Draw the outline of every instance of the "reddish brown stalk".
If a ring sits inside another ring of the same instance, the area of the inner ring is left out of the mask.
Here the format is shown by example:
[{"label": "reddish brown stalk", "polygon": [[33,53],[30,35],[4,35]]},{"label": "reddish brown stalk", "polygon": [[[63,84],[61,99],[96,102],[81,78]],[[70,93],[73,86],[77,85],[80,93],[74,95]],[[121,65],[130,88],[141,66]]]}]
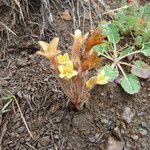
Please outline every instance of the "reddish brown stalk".
[{"label": "reddish brown stalk", "polygon": [[87,40],[85,44],[85,49],[83,53],[83,58],[86,57],[90,56],[89,55],[89,51],[93,48],[92,47],[98,44],[100,44],[104,42],[104,39],[106,39],[106,36],[102,36],[101,34],[101,30],[97,28],[97,29],[94,30],[91,35]]}]

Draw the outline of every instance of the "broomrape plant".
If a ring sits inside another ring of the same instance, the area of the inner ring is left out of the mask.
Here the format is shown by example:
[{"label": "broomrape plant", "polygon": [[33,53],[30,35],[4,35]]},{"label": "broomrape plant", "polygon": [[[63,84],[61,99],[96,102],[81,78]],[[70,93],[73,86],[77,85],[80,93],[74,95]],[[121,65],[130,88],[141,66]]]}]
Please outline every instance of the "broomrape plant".
[{"label": "broomrape plant", "polygon": [[53,73],[60,84],[62,89],[68,98],[70,108],[78,110],[81,109],[83,106],[88,100],[90,96],[89,91],[97,84],[102,85],[108,83],[109,77],[107,77],[104,70],[103,71],[99,71],[96,75],[91,76],[91,75],[90,71],[94,69],[96,69],[96,70],[100,68],[100,63],[103,59],[99,57],[97,52],[93,52],[91,51],[92,47],[98,44],[102,44],[103,43],[106,36],[102,36],[101,34],[101,30],[97,28],[89,35],[88,33],[84,35],[82,35],[80,30],[78,29],[76,30],[74,35],[70,34],[73,38],[73,45],[71,49],[71,55],[70,53],[66,53],[62,54],[62,52],[57,48],[58,46],[59,39],[60,38],[56,37],[49,43],[47,43],[43,41],[39,41],[39,45],[40,45],[42,50],[41,50],[36,53],[45,57],[49,60],[51,64],[51,68]]}]

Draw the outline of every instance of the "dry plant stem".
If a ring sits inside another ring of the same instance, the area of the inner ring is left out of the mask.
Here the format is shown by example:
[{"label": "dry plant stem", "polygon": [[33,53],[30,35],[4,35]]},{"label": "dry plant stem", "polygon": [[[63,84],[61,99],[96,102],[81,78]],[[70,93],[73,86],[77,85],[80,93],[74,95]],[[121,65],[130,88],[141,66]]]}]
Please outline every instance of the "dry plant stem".
[{"label": "dry plant stem", "polygon": [[18,35],[7,26],[2,22],[0,20],[0,24],[3,26],[10,32],[16,36]]},{"label": "dry plant stem", "polygon": [[91,13],[91,5],[90,1],[88,1],[89,5],[89,9],[90,19],[91,29],[93,29],[93,23]]},{"label": "dry plant stem", "polygon": [[33,138],[33,136],[27,124],[22,112],[18,102],[16,98],[15,97],[14,95],[13,98],[15,101],[19,110],[21,117],[25,125],[30,136]]},{"label": "dry plant stem", "polygon": [[122,9],[126,9],[132,5],[126,6],[128,5],[122,7],[112,10],[108,11],[102,14],[103,15],[109,14],[114,12],[117,11],[121,10]]},{"label": "dry plant stem", "polygon": [[26,145],[30,147],[30,148],[34,150],[39,150],[37,149],[31,145],[27,142],[26,141]]},{"label": "dry plant stem", "polygon": [[[2,144],[2,141],[5,134],[7,130],[7,127],[8,121],[6,121],[3,126],[2,128],[2,132],[0,138],[0,146]],[[1,148],[2,147],[0,147],[0,148]]]},{"label": "dry plant stem", "polygon": [[79,6],[79,1],[77,1],[77,12],[78,20],[78,24],[79,28],[81,24],[80,18],[80,14],[79,9],[80,11]]}]

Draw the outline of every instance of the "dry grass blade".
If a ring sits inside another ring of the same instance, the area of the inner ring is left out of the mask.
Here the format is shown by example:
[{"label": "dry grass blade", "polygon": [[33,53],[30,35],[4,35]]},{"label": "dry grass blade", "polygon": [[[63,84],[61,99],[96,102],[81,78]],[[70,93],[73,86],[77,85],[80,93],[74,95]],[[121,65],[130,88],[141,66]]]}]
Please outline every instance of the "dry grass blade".
[{"label": "dry grass blade", "polygon": [[118,11],[122,9],[126,9],[131,6],[126,6],[128,5],[121,7],[116,9],[110,10],[102,14],[103,15],[113,13],[116,11]]},{"label": "dry grass blade", "polygon": [[7,127],[8,121],[6,121],[3,126],[1,132],[2,130],[0,138],[0,150],[2,150],[2,146],[1,148],[3,138],[7,130]]},{"label": "dry grass blade", "polygon": [[7,26],[2,22],[0,20],[0,24],[6,28],[6,30],[7,30],[13,34],[13,35],[17,36],[18,35]]},{"label": "dry grass blade", "polygon": [[11,97],[13,98],[18,108],[22,119],[25,125],[30,136],[33,138],[33,136],[30,130],[24,117],[18,102],[15,96]]},{"label": "dry grass blade", "polygon": [[18,0],[14,0],[14,1],[18,7],[22,18],[24,21],[24,17],[23,13],[20,2]]}]

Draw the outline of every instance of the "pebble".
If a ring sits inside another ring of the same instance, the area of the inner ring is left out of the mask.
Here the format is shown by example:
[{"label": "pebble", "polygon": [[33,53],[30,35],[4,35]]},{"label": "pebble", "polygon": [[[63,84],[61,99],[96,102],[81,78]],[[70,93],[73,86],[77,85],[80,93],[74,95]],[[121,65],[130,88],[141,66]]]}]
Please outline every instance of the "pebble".
[{"label": "pebble", "polygon": [[143,122],[139,125],[143,128],[148,129],[148,126],[146,122]]},{"label": "pebble", "polygon": [[122,115],[122,117],[128,124],[131,123],[132,119],[133,119],[134,115],[130,108],[129,107],[125,107],[124,111]]},{"label": "pebble", "polygon": [[20,143],[22,144],[26,143],[25,142],[24,138],[20,138]]},{"label": "pebble", "polygon": [[111,99],[113,99],[114,97],[111,93],[109,97]]},{"label": "pebble", "polygon": [[104,93],[100,93],[101,97],[102,96],[106,95]]},{"label": "pebble", "polygon": [[18,66],[22,66],[22,67],[27,65],[27,60],[22,58],[21,60],[21,58],[17,60],[17,64]]},{"label": "pebble", "polygon": [[9,134],[11,135],[9,136],[13,137],[17,137],[18,139],[19,135],[19,134],[15,132],[13,132]]},{"label": "pebble", "polygon": [[54,135],[55,140],[56,139],[59,139],[59,137],[57,133],[56,135]]},{"label": "pebble", "polygon": [[47,136],[40,138],[39,141],[43,146],[45,146],[49,144],[50,140],[49,136]]},{"label": "pebble", "polygon": [[136,115],[140,116],[144,116],[145,113],[143,112],[141,112]]},{"label": "pebble", "polygon": [[115,127],[116,129],[116,122],[114,120],[110,119],[109,120],[107,124],[107,128],[109,131],[114,130]]},{"label": "pebble", "polygon": [[104,118],[102,118],[101,121],[103,124],[107,124],[108,122],[108,120]]},{"label": "pebble", "polygon": [[4,79],[0,79],[0,86],[4,86],[8,84],[8,83],[9,82]]},{"label": "pebble", "polygon": [[139,135],[131,135],[131,138],[136,141],[136,139],[137,141],[139,137],[137,136]]},{"label": "pebble", "polygon": [[20,133],[24,132],[25,128],[26,127],[22,126],[17,129],[15,130],[19,133]]},{"label": "pebble", "polygon": [[142,136],[146,136],[148,132],[147,130],[143,128],[139,128],[139,131]]}]

